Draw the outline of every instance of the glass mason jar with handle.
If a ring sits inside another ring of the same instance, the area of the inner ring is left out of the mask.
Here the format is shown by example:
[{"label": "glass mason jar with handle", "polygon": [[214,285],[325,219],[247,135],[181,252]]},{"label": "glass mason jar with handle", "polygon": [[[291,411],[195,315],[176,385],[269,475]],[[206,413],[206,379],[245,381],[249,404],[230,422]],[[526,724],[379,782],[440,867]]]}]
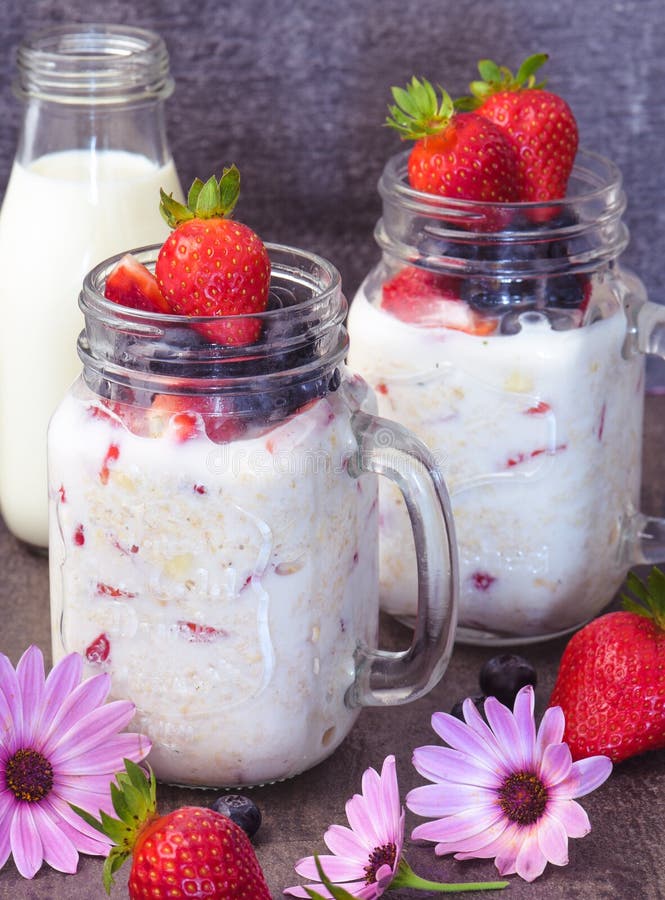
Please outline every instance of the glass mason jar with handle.
[{"label": "glass mason jar with handle", "polygon": [[47,546],[46,431],[50,415],[79,370],[74,344],[82,322],[75,300],[84,275],[96,263],[127,246],[146,244],[165,238],[168,232],[154,201],[160,187],[179,196],[181,192],[167,140],[164,119],[164,101],[173,90],[167,51],[161,38],[152,32],[126,26],[73,24],[54,27],[26,38],[18,49],[15,91],[24,104],[19,142],[0,216],[0,267],[3,273],[0,301],[4,325],[0,337],[0,505],[8,528],[25,543],[42,548]]},{"label": "glass mason jar with handle", "polygon": [[[645,352],[663,353],[665,308],[647,301],[642,283],[618,261],[629,239],[622,217],[626,205],[620,174],[611,162],[593,153],[579,152],[566,200],[551,203],[487,204],[452,200],[415,191],[406,183],[406,153],[390,159],[379,182],[384,211],[375,231],[383,259],[368,275],[350,306],[350,364],[377,392],[380,413],[396,419],[419,436],[439,460],[450,491],[460,556],[459,640],[496,645],[540,640],[576,629],[610,602],[631,564],[665,558],[665,525],[639,514]],[[415,609],[415,565],[401,499],[388,485],[381,485],[381,588],[383,609],[408,622]]]},{"label": "glass mason jar with handle", "polygon": [[[272,269],[269,307],[237,327],[260,335],[255,343],[241,347],[216,344],[207,339],[221,319],[155,315],[121,307],[104,299],[105,278],[118,258],[102,263],[86,278],[80,300],[86,324],[77,344],[84,370],[51,419],[49,437],[51,609],[54,659],[74,650],[85,655],[89,672],[109,671],[114,695],[136,703],[135,726],[154,741],[149,761],[160,780],[204,786],[250,785],[290,777],[326,758],[346,736],[362,706],[406,703],[424,694],[441,678],[450,656],[456,620],[456,558],[447,495],[439,472],[426,448],[401,426],[375,416],[375,399],[364,381],[347,370],[346,304],[336,269],[324,260],[302,251],[268,244]],[[416,628],[411,646],[400,653],[378,650],[378,530],[376,472],[397,484],[412,522],[418,569]],[[158,247],[136,252],[141,262],[153,265]]]}]

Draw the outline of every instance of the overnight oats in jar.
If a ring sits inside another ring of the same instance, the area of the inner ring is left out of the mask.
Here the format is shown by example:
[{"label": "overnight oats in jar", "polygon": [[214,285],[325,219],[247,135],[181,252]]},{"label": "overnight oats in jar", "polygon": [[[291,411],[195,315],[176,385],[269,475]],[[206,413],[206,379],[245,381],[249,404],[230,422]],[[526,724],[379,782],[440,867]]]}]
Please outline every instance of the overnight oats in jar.
[{"label": "overnight oats in jar", "polygon": [[[75,650],[85,655],[89,671],[109,671],[113,696],[131,699],[137,706],[136,726],[154,742],[149,761],[160,780],[204,786],[248,785],[290,777],[326,758],[346,736],[362,705],[408,701],[424,693],[441,677],[450,654],[455,616],[455,559],[446,528],[448,513],[445,491],[426,451],[400,428],[374,418],[373,392],[344,366],[348,343],[343,323],[347,309],[336,270],[324,260],[302,251],[271,245],[265,309],[213,317],[160,313],[149,308],[158,283],[152,275],[159,247],[99,265],[86,279],[80,300],[87,325],[78,342],[84,371],[55,414],[49,431],[49,475],[51,506],[51,593],[54,658]],[[378,649],[378,515],[376,470],[398,470],[407,459],[407,500],[425,520],[417,540],[433,568],[422,575],[422,625],[432,635],[423,652],[382,655]],[[107,298],[131,300],[130,282],[140,309]],[[388,434],[393,461],[379,445]]]},{"label": "overnight oats in jar", "polygon": [[[384,209],[375,233],[383,258],[363,282],[350,307],[350,364],[376,391],[380,413],[403,423],[427,444],[441,467],[451,495],[460,559],[460,607],[458,639],[473,643],[504,644],[535,641],[571,631],[599,612],[612,598],[632,562],[642,561],[644,548],[638,535],[644,372],[643,340],[637,338],[637,322],[651,308],[640,281],[618,263],[629,238],[621,217],[626,205],[619,171],[600,155],[579,151],[564,198],[540,202],[469,200],[437,195],[412,187],[410,153],[399,154],[388,162],[379,183]],[[403,502],[389,485],[380,485],[381,601],[384,610],[408,622],[415,611],[415,568]]]}]

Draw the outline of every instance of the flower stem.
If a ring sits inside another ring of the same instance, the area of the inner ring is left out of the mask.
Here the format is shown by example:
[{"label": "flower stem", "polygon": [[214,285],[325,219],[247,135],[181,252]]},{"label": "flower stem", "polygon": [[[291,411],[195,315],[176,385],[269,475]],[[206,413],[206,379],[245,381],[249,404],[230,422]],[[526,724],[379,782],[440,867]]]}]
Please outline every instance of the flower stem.
[{"label": "flower stem", "polygon": [[437,892],[465,892],[503,889],[508,885],[507,881],[459,883],[445,883],[435,882],[422,878],[415,873],[403,858],[399,864],[397,872],[390,885],[390,889],[403,887],[419,890],[425,890]]}]

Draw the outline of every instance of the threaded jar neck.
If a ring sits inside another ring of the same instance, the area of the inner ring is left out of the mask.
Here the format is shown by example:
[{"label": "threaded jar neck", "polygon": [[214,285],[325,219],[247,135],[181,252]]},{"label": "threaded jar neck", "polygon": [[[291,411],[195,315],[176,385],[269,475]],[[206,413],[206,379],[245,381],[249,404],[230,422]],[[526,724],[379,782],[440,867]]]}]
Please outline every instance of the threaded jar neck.
[{"label": "threaded jar neck", "polygon": [[52,28],[30,35],[23,40],[17,51],[17,74],[14,84],[15,93],[22,99],[31,99],[70,104],[95,105],[127,104],[167,98],[173,91],[173,82],[169,70],[169,57],[164,41],[156,33],[140,28],[106,24],[71,24]]},{"label": "threaded jar neck", "polygon": [[565,199],[546,203],[489,203],[462,200],[423,193],[410,187],[407,178],[408,151],[395,156],[388,161],[378,185],[383,201],[383,212],[375,231],[376,240],[384,253],[397,260],[454,275],[511,278],[532,275],[544,276],[596,270],[617,258],[628,244],[628,231],[621,219],[626,205],[620,172],[612,162],[597,154],[582,150],[578,154]]}]

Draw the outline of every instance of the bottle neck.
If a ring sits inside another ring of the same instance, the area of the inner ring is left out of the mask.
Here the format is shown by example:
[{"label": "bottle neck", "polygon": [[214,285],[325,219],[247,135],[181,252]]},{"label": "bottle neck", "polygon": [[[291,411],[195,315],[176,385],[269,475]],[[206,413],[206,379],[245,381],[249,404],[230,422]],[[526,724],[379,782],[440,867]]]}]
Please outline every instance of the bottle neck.
[{"label": "bottle neck", "polygon": [[158,165],[163,165],[170,160],[164,117],[164,101],[173,90],[166,47],[158,35],[142,29],[109,25],[69,25],[49,29],[26,38],[20,46],[17,55],[17,74],[14,84],[15,93],[26,103],[17,154],[18,160],[25,165],[46,154],[75,149],[96,152],[119,150],[139,154]]}]

